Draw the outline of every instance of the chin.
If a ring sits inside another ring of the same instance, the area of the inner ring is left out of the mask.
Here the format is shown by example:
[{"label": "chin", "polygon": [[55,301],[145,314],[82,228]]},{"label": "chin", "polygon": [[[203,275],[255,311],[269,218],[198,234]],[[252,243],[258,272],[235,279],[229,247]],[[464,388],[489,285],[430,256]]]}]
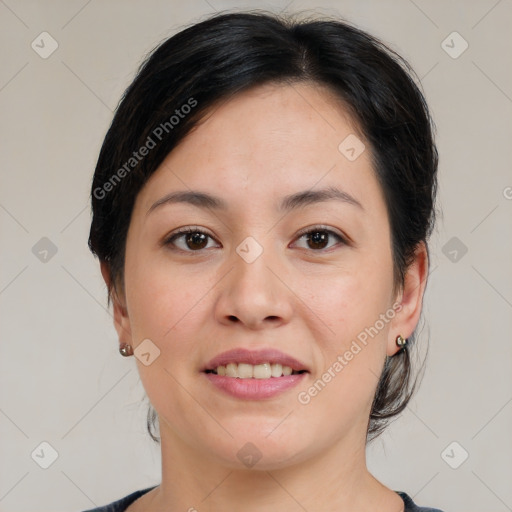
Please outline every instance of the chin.
[{"label": "chin", "polygon": [[[307,459],[306,452],[311,450],[313,442],[307,443],[305,439],[295,439],[283,425],[276,429],[277,422],[273,421],[272,428],[268,428],[268,423],[263,424],[252,423],[249,429],[240,428],[233,432],[234,437],[223,436],[223,442],[213,446],[205,447],[221,464],[234,470],[239,470],[268,471],[286,468]],[[279,428],[283,430],[278,435]]]}]

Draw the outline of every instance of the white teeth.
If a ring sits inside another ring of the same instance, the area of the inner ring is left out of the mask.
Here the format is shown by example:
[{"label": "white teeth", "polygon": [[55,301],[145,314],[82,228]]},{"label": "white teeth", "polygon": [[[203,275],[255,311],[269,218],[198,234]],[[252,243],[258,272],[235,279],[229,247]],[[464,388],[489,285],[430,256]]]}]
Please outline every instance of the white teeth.
[{"label": "white teeth", "polygon": [[282,365],[277,363],[264,363],[256,365],[253,365],[245,363],[230,363],[225,366],[219,366],[213,371],[220,376],[224,376],[245,379],[255,378],[258,379],[267,379],[273,377],[277,378],[278,377],[291,375],[293,371],[291,367]]},{"label": "white teeth", "polygon": [[238,365],[234,363],[229,363],[226,367],[226,376],[231,377],[238,377]]},{"label": "white teeth", "polygon": [[281,364],[276,363],[271,365],[271,376],[274,377],[279,377],[283,374],[282,370],[283,368]]},{"label": "white teeth", "polygon": [[292,368],[288,366],[283,366],[282,371],[283,369],[283,375],[291,375],[292,371]]},{"label": "white teeth", "polygon": [[236,375],[240,378],[252,378],[253,376],[253,366],[249,364],[240,363],[239,365],[238,363],[238,375]]},{"label": "white teeth", "polygon": [[268,363],[262,363],[264,364],[255,365],[253,368],[253,377],[257,379],[267,379],[271,377],[271,365]]}]

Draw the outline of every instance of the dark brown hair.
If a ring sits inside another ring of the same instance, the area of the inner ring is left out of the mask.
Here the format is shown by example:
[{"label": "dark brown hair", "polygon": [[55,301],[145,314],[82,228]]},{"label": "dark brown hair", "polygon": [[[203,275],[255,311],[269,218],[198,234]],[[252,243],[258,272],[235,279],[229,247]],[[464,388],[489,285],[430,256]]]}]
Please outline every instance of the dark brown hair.
[{"label": "dark brown hair", "polygon": [[[122,284],[126,237],[135,199],[146,182],[172,150],[201,120],[212,107],[240,92],[263,84],[308,82],[325,86],[345,105],[370,146],[375,172],[383,191],[390,220],[395,289],[403,285],[405,273],[419,244],[428,240],[434,224],[438,157],[433,135],[433,123],[424,97],[414,79],[414,73],[405,60],[376,38],[345,22],[335,19],[307,19],[300,21],[258,11],[241,13],[221,13],[188,27],[160,44],[148,57],[122,98],[101,148],[93,180],[91,195],[93,215],[88,246],[108,267],[113,288]],[[405,408],[413,391],[410,351],[407,347],[386,360],[375,397],[368,425],[368,440],[378,435],[390,419]],[[157,415],[151,407],[148,414],[148,428],[153,439],[157,440],[151,430]]]}]

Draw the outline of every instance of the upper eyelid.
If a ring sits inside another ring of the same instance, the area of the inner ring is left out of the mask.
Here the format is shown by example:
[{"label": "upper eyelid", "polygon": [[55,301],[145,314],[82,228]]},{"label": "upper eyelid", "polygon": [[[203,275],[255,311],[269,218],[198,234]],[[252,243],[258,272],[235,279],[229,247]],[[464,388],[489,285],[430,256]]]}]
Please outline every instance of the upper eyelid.
[{"label": "upper eyelid", "polygon": [[[323,231],[327,232],[332,235],[333,235],[339,239],[343,245],[347,246],[351,244],[351,239],[342,233],[338,233],[336,230],[326,227],[319,226],[317,227],[314,226],[310,228],[305,228],[305,230],[301,231],[296,235],[295,240],[299,240],[304,236],[312,232],[319,231],[319,232]],[[323,250],[318,250],[313,252],[323,253]]]},{"label": "upper eyelid", "polygon": [[347,238],[344,234],[339,232],[333,228],[323,225],[313,225],[302,229],[298,232],[296,236],[300,237],[311,232],[318,231],[324,231],[329,232],[338,236],[342,239],[344,240]]},{"label": "upper eyelid", "polygon": [[[162,245],[167,245],[171,243],[175,239],[184,235],[191,233],[196,233],[198,232],[206,235],[212,239],[219,243],[215,236],[211,234],[203,228],[198,227],[194,226],[184,226],[186,227],[179,228],[168,235],[166,235],[162,241]],[[200,252],[198,251],[187,251],[190,252]]]}]

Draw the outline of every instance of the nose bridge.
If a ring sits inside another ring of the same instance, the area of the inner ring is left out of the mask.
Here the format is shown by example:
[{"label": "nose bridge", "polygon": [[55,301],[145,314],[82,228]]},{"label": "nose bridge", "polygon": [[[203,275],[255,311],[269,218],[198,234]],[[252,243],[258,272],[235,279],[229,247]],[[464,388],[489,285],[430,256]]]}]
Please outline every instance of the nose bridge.
[{"label": "nose bridge", "polygon": [[254,237],[248,236],[236,247],[231,256],[231,264],[233,268],[222,290],[222,296],[219,302],[219,313],[223,319],[236,317],[240,322],[253,326],[258,325],[267,319],[286,321],[292,311],[287,288],[278,277],[281,263],[279,258],[272,254],[272,246],[271,237],[265,237],[266,244],[261,243]]},{"label": "nose bridge", "polygon": [[[261,243],[253,236],[248,236],[237,246],[232,257],[233,263],[235,267],[231,285],[236,293],[248,294],[251,301],[256,302],[263,300],[267,297],[274,294],[274,288],[276,283],[271,282],[270,276],[274,277],[268,267],[273,259],[271,254],[272,250],[269,236],[265,244]],[[242,296],[241,299],[246,300],[247,298]]]}]

